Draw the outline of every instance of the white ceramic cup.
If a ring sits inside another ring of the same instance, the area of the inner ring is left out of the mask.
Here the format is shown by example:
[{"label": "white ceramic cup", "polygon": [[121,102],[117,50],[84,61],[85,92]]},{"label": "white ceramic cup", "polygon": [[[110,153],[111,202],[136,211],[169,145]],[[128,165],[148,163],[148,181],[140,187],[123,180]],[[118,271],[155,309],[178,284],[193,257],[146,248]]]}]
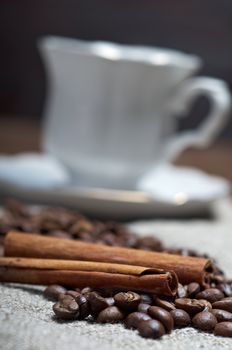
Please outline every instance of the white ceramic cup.
[{"label": "white ceramic cup", "polygon": [[[39,47],[47,69],[48,83],[48,92],[43,133],[43,145],[45,150],[60,159],[70,170],[76,182],[83,186],[95,186],[131,189],[141,175],[162,161],[171,161],[188,146],[205,147],[209,145],[224,125],[231,107],[231,97],[225,82],[210,77],[190,77],[201,68],[201,61],[198,57],[172,50],[153,47],[131,46],[102,42],[87,42],[74,39],[55,37],[45,37],[40,40]],[[196,98],[203,93],[210,99],[211,107],[209,114],[197,129],[176,133],[177,124],[176,115],[189,109]]]}]

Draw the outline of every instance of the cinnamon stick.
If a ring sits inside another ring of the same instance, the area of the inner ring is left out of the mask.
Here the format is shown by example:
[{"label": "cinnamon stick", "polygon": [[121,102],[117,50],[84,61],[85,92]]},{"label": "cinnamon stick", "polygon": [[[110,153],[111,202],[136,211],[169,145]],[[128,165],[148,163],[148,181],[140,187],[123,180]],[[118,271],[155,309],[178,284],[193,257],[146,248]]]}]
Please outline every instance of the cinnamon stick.
[{"label": "cinnamon stick", "polygon": [[141,250],[118,247],[113,247],[91,243],[67,240],[51,237],[46,237],[38,235],[33,235],[17,232],[9,232],[5,239],[5,256],[16,256],[37,258],[54,259],[80,260],[97,261],[109,263],[116,263],[162,269],[166,271],[174,271],[177,275],[180,282],[186,284],[193,282],[197,282],[203,286],[207,286],[209,273],[212,272],[212,262],[208,259],[155,252],[150,252]]},{"label": "cinnamon stick", "polygon": [[175,294],[178,283],[175,273],[170,273],[159,269],[155,269],[138,266],[104,263],[97,262],[44,259],[18,258],[0,258],[0,282],[11,282],[33,284],[42,284],[46,285],[55,284],[60,284],[69,286],[82,288],[88,286],[95,288],[113,288],[127,289],[148,293],[160,294],[170,296]]}]

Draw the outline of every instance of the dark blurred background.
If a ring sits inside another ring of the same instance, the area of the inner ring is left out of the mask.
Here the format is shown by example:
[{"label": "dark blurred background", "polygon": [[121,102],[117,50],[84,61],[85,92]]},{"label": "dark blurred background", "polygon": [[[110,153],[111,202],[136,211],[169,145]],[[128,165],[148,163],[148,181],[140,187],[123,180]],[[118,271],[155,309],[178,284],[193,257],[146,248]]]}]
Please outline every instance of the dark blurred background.
[{"label": "dark blurred background", "polygon": [[[200,74],[208,75],[224,79],[232,86],[232,0],[208,0],[202,1],[190,0],[186,1],[160,0],[127,0],[121,1],[111,0],[43,0],[39,1],[21,0],[1,0],[0,5],[0,37],[1,41],[0,68],[0,115],[19,115],[41,118],[46,90],[45,73],[36,45],[38,37],[48,34],[52,34],[80,38],[88,40],[101,39],[124,43],[154,45],[178,49],[190,53],[195,53],[203,58],[205,64]],[[208,108],[207,102],[202,98],[196,105],[189,118],[181,121],[180,128],[191,127],[197,124]],[[224,138],[232,138],[232,120],[220,136]]]}]

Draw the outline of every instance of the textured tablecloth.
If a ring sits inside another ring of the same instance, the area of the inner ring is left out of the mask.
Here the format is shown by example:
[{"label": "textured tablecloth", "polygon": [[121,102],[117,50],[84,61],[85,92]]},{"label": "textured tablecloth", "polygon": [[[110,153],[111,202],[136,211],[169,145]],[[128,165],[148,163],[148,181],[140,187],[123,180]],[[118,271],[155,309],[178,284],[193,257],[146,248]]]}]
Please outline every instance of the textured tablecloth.
[{"label": "textured tablecloth", "polygon": [[[34,286],[8,285],[0,285],[0,350],[45,350],[49,349],[60,350],[121,350],[142,350],[155,349],[159,350],[174,349],[182,350],[211,349],[215,350],[222,349],[232,349],[232,339],[216,337],[210,334],[202,333],[190,328],[174,331],[171,335],[166,335],[160,340],[147,340],[140,337],[136,331],[127,330],[121,325],[100,325],[84,321],[68,322],[58,322],[53,319],[52,304],[41,296],[42,287]],[[205,252],[215,257],[228,276],[232,276],[232,205],[230,200],[222,200],[215,205],[216,218],[212,220],[185,220],[177,221],[171,220],[167,221],[161,220],[131,223],[132,228],[141,234],[154,233],[163,240],[166,245],[176,247],[187,247],[196,249],[201,252]]]}]

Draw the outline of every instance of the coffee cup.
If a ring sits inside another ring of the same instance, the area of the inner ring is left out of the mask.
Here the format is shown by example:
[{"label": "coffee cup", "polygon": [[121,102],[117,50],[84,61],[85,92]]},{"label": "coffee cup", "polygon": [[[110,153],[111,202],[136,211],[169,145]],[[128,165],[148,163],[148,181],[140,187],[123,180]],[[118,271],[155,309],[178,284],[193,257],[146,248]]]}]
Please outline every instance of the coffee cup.
[{"label": "coffee cup", "polygon": [[[192,77],[203,66],[200,57],[173,50],[153,47],[122,45],[106,42],[90,42],[74,39],[55,37],[45,37],[40,40],[39,47],[44,60],[48,79],[48,91],[45,109],[45,117],[43,131],[43,147],[45,151],[55,156],[69,169],[74,181],[81,186],[132,189],[141,175],[163,162],[170,162],[189,146],[205,148],[212,142],[225,124],[231,108],[231,98],[227,85],[224,81],[209,77]],[[177,115],[188,111],[196,99],[202,94],[208,97],[210,102],[210,111],[197,129],[177,132]]]}]

